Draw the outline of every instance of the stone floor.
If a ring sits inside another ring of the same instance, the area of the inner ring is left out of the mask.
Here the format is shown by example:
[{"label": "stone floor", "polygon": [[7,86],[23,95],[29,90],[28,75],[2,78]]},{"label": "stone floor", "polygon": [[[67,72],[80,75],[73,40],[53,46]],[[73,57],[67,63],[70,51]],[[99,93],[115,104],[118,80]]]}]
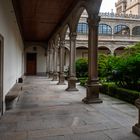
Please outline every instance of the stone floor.
[{"label": "stone floor", "polygon": [[104,102],[101,104],[97,104],[87,105],[82,103],[81,101],[85,96],[86,91],[85,88],[78,86],[79,92],[65,92],[67,85],[61,86],[55,84],[58,83],[44,77],[26,77],[23,87],[23,91],[19,98],[15,108],[12,110],[7,111],[0,121],[0,140],[140,140],[140,138],[133,134],[131,130],[133,125],[137,122],[137,110],[134,106],[113,98],[103,95],[100,96]]}]

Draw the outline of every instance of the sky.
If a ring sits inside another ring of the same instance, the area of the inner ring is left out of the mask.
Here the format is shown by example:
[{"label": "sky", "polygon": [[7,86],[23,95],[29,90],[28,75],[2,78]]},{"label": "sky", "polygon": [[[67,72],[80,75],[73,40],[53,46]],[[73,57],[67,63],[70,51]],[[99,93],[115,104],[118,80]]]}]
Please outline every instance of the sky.
[{"label": "sky", "polygon": [[111,10],[112,8],[115,13],[115,2],[118,0],[102,0],[102,4],[101,7],[100,12],[111,12]]}]

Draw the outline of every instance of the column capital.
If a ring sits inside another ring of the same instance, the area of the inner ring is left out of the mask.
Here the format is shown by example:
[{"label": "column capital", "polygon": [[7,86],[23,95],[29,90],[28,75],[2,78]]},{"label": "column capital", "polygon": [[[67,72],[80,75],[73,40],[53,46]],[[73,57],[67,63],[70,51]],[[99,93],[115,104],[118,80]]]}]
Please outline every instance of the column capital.
[{"label": "column capital", "polygon": [[50,51],[48,52],[53,53],[53,49],[52,48],[48,50]]},{"label": "column capital", "polygon": [[59,43],[61,48],[64,48],[65,42],[65,40],[60,40],[60,42]]},{"label": "column capital", "polygon": [[98,25],[100,21],[100,16],[96,15],[92,15],[94,16],[89,16],[87,20],[89,26],[92,27],[98,26]]},{"label": "column capital", "polygon": [[58,52],[58,48],[56,46],[54,49],[54,53],[57,52]]},{"label": "column capital", "polygon": [[76,32],[70,32],[69,36],[70,38],[70,40],[76,40],[77,34]]}]

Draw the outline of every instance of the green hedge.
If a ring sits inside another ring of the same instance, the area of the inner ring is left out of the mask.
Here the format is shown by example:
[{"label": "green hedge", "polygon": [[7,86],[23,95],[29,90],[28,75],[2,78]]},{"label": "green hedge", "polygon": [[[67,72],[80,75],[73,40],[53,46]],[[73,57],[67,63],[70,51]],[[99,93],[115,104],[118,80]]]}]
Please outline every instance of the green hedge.
[{"label": "green hedge", "polygon": [[78,78],[79,82],[80,80],[80,85],[82,86],[86,86],[87,78],[88,77],[81,77],[83,78]]},{"label": "green hedge", "polygon": [[138,97],[139,99],[140,93],[140,92],[135,91],[122,88],[120,88],[113,84],[103,84],[100,88],[100,92],[104,94],[106,94],[113,97],[123,100],[130,103],[134,104],[134,102]]}]

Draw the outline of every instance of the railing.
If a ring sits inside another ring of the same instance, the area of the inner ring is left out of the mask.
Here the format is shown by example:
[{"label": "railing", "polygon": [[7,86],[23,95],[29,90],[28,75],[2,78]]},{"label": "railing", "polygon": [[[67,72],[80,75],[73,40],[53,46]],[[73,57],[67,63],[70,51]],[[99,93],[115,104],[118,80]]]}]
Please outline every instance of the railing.
[{"label": "railing", "polygon": [[[98,38],[99,41],[125,41],[130,42],[128,41],[133,42],[140,42],[140,36],[132,36],[118,35],[99,35]],[[88,39],[88,34],[78,34],[77,36],[77,40],[82,41],[87,41]],[[68,36],[67,38],[66,36],[66,40],[69,40]]]},{"label": "railing", "polygon": [[[110,18],[114,19],[118,18],[125,19],[139,19],[140,21],[140,15],[126,14],[123,13],[119,14],[113,12],[109,13],[111,12],[103,12],[105,13],[102,12],[98,14],[100,15],[98,16],[101,16],[101,18]],[[88,16],[86,12],[84,12],[81,17],[82,18],[87,18]]]},{"label": "railing", "polygon": [[104,40],[102,41],[106,40],[113,41],[111,40],[116,41],[126,41],[139,42],[140,40],[140,36],[131,36],[117,35],[99,35],[98,39],[99,37],[99,40]]},{"label": "railing", "polygon": [[127,18],[132,19],[140,19],[140,15],[127,14],[123,14],[122,12],[122,14],[118,14],[113,12],[112,13],[106,12],[104,13],[99,13],[99,16],[101,16],[101,18],[113,18],[111,19],[116,18],[118,18],[129,19]]}]

